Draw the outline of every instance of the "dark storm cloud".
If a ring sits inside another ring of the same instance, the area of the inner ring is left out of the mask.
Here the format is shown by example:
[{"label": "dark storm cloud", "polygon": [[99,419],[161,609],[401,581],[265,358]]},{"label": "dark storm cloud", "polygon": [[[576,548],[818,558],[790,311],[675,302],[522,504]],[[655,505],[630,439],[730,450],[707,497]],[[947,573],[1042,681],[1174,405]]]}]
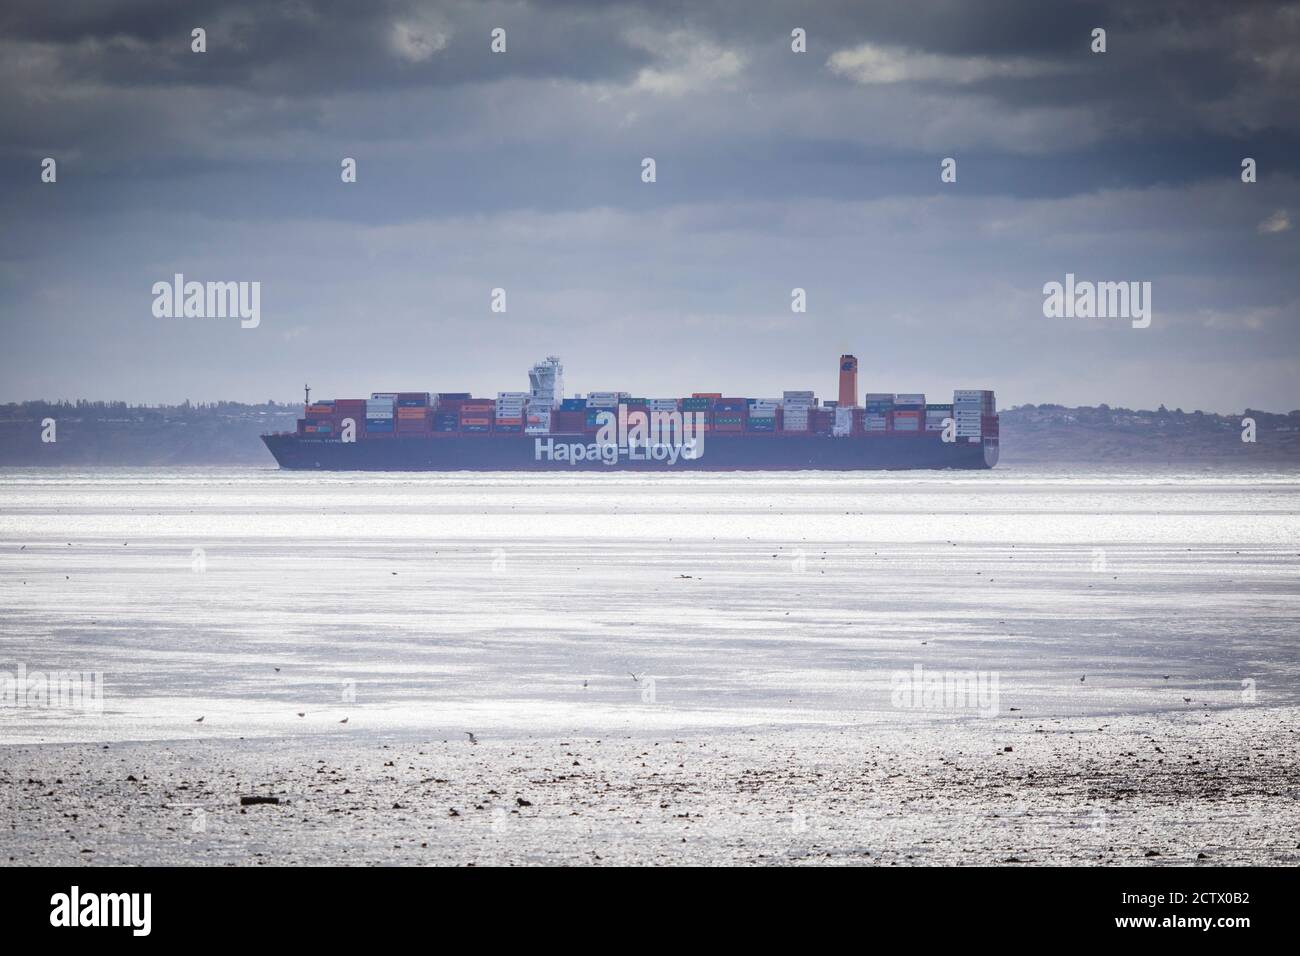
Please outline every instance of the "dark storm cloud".
[{"label": "dark storm cloud", "polygon": [[[415,388],[431,354],[453,353],[464,386],[499,388],[537,353],[563,351],[582,385],[581,368],[611,364],[619,342],[644,340],[663,372],[643,389],[696,386],[695,373],[734,373],[733,385],[778,390],[789,362],[811,377],[828,349],[855,346],[870,328],[872,347],[895,361],[898,388],[939,387],[973,367],[1011,399],[1164,400],[1187,407],[1253,403],[1294,406],[1300,294],[1296,279],[1300,5],[1256,2],[969,2],[544,2],[90,2],[6,4],[0,15],[0,149],[0,307],[8,349],[0,365],[12,398],[84,394],[145,398],[270,396],[286,374],[364,392],[387,361]],[[1047,327],[1037,312],[1042,282],[1072,269],[1157,279],[1164,325],[1140,342],[1105,329]],[[258,334],[232,338],[216,327],[149,322],[144,289],[172,271],[264,281],[268,317]],[[483,347],[483,290],[509,284],[515,325]],[[815,305],[803,328],[792,328],[787,296],[802,284]],[[1243,155],[1260,160],[1260,183],[1243,187],[1236,174]],[[58,186],[40,184],[36,166],[45,155],[59,158]],[[959,158],[959,184],[939,184],[938,161]],[[359,182],[339,184],[341,157],[358,158]],[[489,30],[507,28],[509,53],[489,54]],[[660,164],[653,188],[639,182],[642,156]],[[192,27],[208,29],[208,53],[189,52]],[[808,54],[790,53],[791,28],[808,30]],[[1108,30],[1108,53],[1089,52],[1090,30]],[[952,356],[935,352],[946,335],[967,343]],[[671,349],[679,339],[700,351],[686,358]],[[420,341],[394,358],[393,339]]]}]

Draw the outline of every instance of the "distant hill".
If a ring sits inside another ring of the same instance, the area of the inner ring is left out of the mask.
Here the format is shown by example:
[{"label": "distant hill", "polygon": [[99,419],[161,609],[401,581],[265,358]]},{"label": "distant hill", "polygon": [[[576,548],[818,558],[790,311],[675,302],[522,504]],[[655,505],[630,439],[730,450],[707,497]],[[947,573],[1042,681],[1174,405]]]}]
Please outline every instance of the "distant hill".
[{"label": "distant hill", "polygon": [[[302,405],[270,402],[260,405],[225,402],[174,406],[129,406],[125,403],[80,401],[73,403],[30,402],[0,406],[0,465],[110,465],[133,466],[170,465],[275,465],[259,438],[263,432],[294,430]],[[42,443],[42,420],[55,419],[57,442]]]},{"label": "distant hill", "polygon": [[[1178,409],[1136,410],[1105,406],[1074,408],[1052,404],[1018,406],[1000,411],[1002,462],[1043,464],[1083,462],[1094,463],[1254,465],[1300,466],[1300,410],[1282,414],[1249,409],[1241,413],[1226,415]],[[1255,443],[1243,442],[1243,419],[1255,420]]]},{"label": "distant hill", "polygon": [[[166,406],[133,406],[118,402],[77,401],[56,403],[30,402],[0,406],[0,466],[50,465],[274,465],[258,437],[264,432],[293,430],[302,405],[271,402],[258,405],[228,402]],[[1002,462],[1009,464],[1108,463],[1300,467],[1300,411],[1274,413],[1255,410],[1229,415],[1161,408],[1154,411],[1107,407],[1070,407],[1049,404],[1018,406],[1000,411]],[[48,417],[57,421],[57,442],[41,442],[41,422]],[[1256,442],[1242,442],[1243,419],[1255,419]]]}]

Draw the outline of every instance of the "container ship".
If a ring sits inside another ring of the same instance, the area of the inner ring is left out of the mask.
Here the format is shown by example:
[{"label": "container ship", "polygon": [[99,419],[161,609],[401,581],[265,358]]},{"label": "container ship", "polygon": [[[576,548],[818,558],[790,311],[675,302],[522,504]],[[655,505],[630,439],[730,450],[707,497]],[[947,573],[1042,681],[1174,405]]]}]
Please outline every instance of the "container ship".
[{"label": "container ship", "polygon": [[650,398],[612,391],[565,397],[561,359],[552,356],[532,366],[528,391],[498,392],[495,398],[477,398],[466,392],[373,392],[368,399],[312,400],[306,388],[304,413],[295,431],[261,436],[281,468],[297,470],[438,471],[567,471],[636,470],[735,471],[919,469],[988,469],[998,463],[998,420],[993,390],[957,389],[949,402],[929,403],[923,393],[858,393],[858,362],[852,354],[840,358],[838,399],[821,402],[813,391],[785,391],[780,398],[727,397],[721,393],[698,392],[686,397]]}]

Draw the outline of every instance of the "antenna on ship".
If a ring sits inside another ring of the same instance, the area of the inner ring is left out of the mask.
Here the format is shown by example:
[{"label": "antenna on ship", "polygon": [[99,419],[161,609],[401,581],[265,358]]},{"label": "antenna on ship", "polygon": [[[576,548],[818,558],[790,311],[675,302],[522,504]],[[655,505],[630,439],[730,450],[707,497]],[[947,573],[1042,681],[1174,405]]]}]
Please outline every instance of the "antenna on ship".
[{"label": "antenna on ship", "polygon": [[310,388],[308,384],[304,384],[304,405],[310,405]]}]

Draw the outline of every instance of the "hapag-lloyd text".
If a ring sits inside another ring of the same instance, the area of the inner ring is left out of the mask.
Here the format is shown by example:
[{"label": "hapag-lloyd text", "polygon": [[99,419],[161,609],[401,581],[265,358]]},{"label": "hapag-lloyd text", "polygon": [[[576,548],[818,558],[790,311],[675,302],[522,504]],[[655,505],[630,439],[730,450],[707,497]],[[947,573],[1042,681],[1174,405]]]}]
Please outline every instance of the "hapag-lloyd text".
[{"label": "hapag-lloyd text", "polygon": [[699,460],[704,454],[704,415],[697,413],[628,411],[627,406],[619,404],[617,415],[611,410],[597,413],[599,427],[592,442],[572,442],[552,437],[535,439],[534,457],[536,461],[567,462],[572,465],[585,461],[598,461],[610,466],[617,464],[620,458],[632,461],[660,461],[673,466],[680,460]]}]

